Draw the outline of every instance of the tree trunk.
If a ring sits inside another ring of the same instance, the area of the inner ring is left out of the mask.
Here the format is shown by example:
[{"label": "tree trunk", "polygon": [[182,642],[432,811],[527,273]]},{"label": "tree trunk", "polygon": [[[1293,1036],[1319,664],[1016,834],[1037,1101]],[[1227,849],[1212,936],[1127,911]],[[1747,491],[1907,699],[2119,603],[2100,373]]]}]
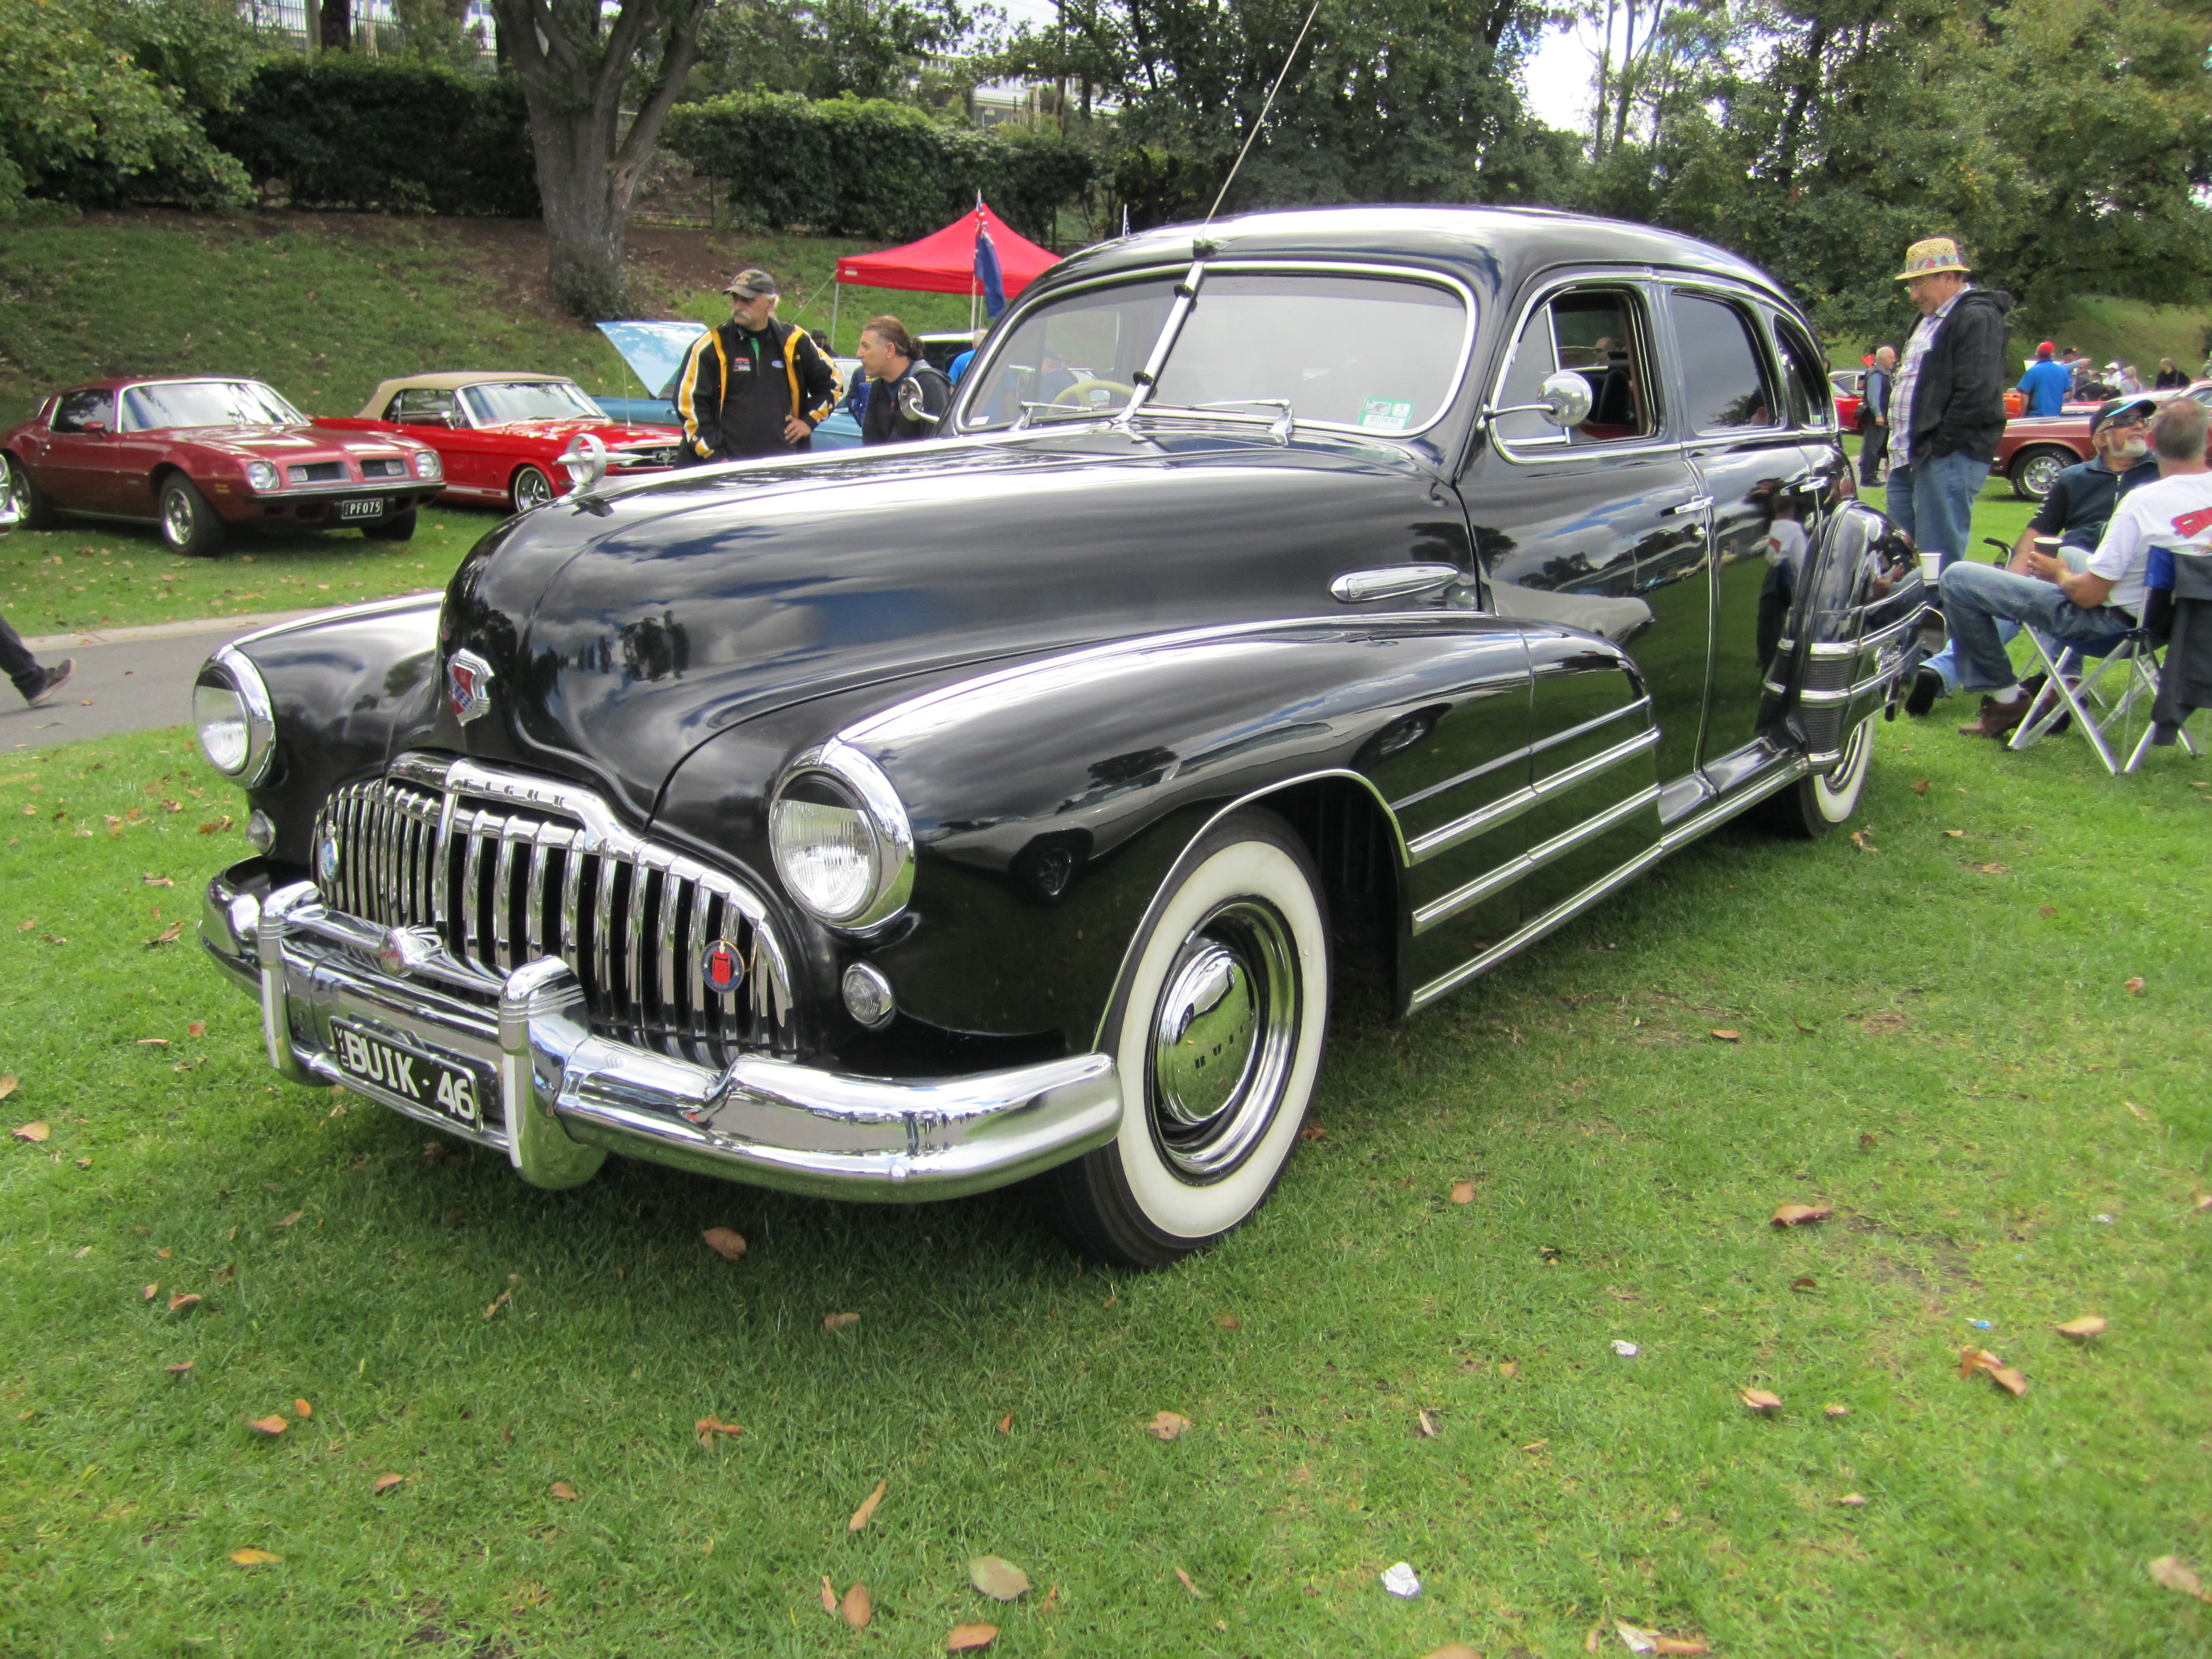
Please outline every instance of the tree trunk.
[{"label": "tree trunk", "polygon": [[353,25],[350,0],[321,0],[319,42],[322,50],[343,52],[351,50]]},{"label": "tree trunk", "polygon": [[[548,242],[548,277],[554,295],[570,313],[586,322],[620,318],[627,308],[623,263],[628,209],[663,122],[696,58],[698,32],[711,0],[684,0],[664,11],[658,0],[625,0],[611,21],[601,7],[563,7],[557,15],[546,0],[493,0],[501,45],[521,78]],[[657,52],[653,81],[624,133],[621,121],[623,89],[634,65],[647,52]]]}]

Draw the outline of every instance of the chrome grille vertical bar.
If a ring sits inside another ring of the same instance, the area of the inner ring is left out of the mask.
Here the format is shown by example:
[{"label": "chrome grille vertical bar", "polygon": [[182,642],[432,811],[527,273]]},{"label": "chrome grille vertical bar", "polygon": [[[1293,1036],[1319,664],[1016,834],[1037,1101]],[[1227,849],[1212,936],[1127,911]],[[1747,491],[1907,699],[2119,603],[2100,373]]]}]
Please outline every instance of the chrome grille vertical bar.
[{"label": "chrome grille vertical bar", "polygon": [[452,840],[453,823],[458,804],[456,795],[450,789],[442,793],[438,803],[438,818],[432,851],[433,867],[432,921],[437,927],[449,950],[459,951],[461,941],[455,927],[451,899],[452,864],[455,853]]},{"label": "chrome grille vertical bar", "polygon": [[628,864],[630,878],[625,928],[625,978],[633,1040],[642,1046],[645,1041],[645,997],[647,994],[644,963],[646,915],[652,897],[652,869],[647,859]]},{"label": "chrome grille vertical bar", "polygon": [[514,859],[520,827],[512,817],[501,825],[491,896],[491,935],[496,954],[497,969],[503,975],[514,969],[513,931]]},{"label": "chrome grille vertical bar", "polygon": [[584,982],[587,1001],[595,993],[596,988],[586,975],[586,952],[579,933],[580,903],[586,836],[582,831],[571,834],[563,866],[560,917],[562,933],[561,956]]},{"label": "chrome grille vertical bar", "polygon": [[663,872],[659,924],[659,1021],[664,1051],[680,1057],[682,1052],[679,1039],[684,1028],[682,966],[678,955],[678,929],[682,913],[684,884],[672,868]]},{"label": "chrome grille vertical bar", "polygon": [[387,926],[394,921],[394,835],[396,811],[388,787],[380,787],[374,796],[375,896],[374,920]]},{"label": "chrome grille vertical bar", "polygon": [[526,961],[534,961],[545,955],[544,913],[544,896],[550,845],[558,832],[550,823],[535,825],[531,845],[526,914]]},{"label": "chrome grille vertical bar", "polygon": [[602,848],[598,855],[598,873],[594,912],[592,921],[592,975],[599,1012],[611,1019],[618,1012],[619,990],[615,975],[613,956],[616,938],[615,897],[618,861],[612,853]]},{"label": "chrome grille vertical bar", "polygon": [[690,1026],[692,1058],[704,1061],[711,1058],[708,1044],[710,1004],[717,1000],[706,983],[702,964],[706,945],[714,935],[708,931],[714,896],[708,883],[702,879],[694,883],[689,940],[689,961],[693,986],[690,1000]]},{"label": "chrome grille vertical bar", "polygon": [[480,902],[483,874],[483,830],[482,815],[465,809],[457,817],[456,826],[465,836],[466,850],[460,905],[465,958],[474,966],[485,967]]},{"label": "chrome grille vertical bar", "polygon": [[345,911],[356,915],[365,915],[368,900],[366,882],[367,854],[363,823],[365,814],[365,792],[358,788],[349,792],[347,805],[347,821],[341,847],[345,872]]}]

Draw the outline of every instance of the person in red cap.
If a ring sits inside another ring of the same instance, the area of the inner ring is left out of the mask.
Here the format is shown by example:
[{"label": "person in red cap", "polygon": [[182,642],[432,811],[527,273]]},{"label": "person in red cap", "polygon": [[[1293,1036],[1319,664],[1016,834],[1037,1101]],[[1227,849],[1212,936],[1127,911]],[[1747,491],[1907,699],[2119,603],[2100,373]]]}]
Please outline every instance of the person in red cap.
[{"label": "person in red cap", "polygon": [[2037,346],[2035,361],[2028,367],[2016,389],[2027,396],[2024,415],[2028,417],[2054,416],[2061,414],[2072,383],[2069,369],[2056,361],[2057,349],[2053,343],[2046,340]]}]

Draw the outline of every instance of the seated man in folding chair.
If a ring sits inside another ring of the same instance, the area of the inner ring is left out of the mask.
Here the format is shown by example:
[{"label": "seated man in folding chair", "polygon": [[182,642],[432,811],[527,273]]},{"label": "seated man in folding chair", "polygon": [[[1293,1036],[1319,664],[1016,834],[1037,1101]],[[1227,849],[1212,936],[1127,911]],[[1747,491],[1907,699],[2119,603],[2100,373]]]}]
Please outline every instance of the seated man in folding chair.
[{"label": "seated man in folding chair", "polygon": [[1961,736],[2004,738],[2028,715],[2030,705],[1998,632],[1999,622],[2009,619],[2037,631],[2056,648],[2112,638],[2135,629],[2145,602],[2148,556],[2154,544],[2195,553],[2212,550],[2212,471],[2205,459],[2212,411],[2190,399],[2176,398],[2161,406],[2148,428],[2160,477],[2120,500],[2085,570],[2074,573],[2063,558],[2028,552],[2026,573],[1962,562],[1943,571],[1942,583],[1942,609],[1962,661],[1962,689],[1984,693],[1978,720],[1959,728]]}]

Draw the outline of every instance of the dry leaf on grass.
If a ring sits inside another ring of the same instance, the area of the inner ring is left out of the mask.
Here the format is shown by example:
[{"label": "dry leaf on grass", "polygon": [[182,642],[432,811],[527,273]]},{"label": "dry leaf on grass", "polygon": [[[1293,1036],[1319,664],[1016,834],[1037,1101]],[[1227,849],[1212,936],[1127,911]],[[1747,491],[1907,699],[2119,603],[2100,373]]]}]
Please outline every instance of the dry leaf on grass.
[{"label": "dry leaf on grass", "polygon": [[986,1555],[971,1559],[969,1564],[969,1574],[971,1584],[978,1592],[1002,1602],[1012,1601],[1033,1588],[1024,1571],[1013,1564],[996,1556]]},{"label": "dry leaf on grass", "polygon": [[952,1653],[962,1653],[979,1650],[990,1645],[999,1633],[997,1626],[983,1624],[963,1624],[953,1628],[945,1638],[945,1651]]},{"label": "dry leaf on grass", "polygon": [[1856,1508],[1866,1506],[1868,1500],[1863,1494],[1853,1492],[1845,1493],[1834,1500],[1836,1506]]},{"label": "dry leaf on grass", "polygon": [[2212,1594],[2206,1591],[2197,1575],[2183,1564],[2178,1557],[2170,1555],[2154,1559],[2147,1565],[2151,1579],[2164,1587],[2212,1603]]},{"label": "dry leaf on grass", "polygon": [[1817,1291],[1817,1281],[1811,1276],[1801,1276],[1792,1280],[1790,1288],[1793,1292],[1808,1294]]},{"label": "dry leaf on grass", "polygon": [[838,1609],[839,1597],[830,1577],[824,1574],[820,1579],[820,1598],[824,1613],[835,1616]]},{"label": "dry leaf on grass", "polygon": [[1461,1205],[1471,1204],[1474,1200],[1475,1192],[1474,1183],[1472,1180],[1463,1179],[1454,1182],[1449,1191],[1450,1202]]},{"label": "dry leaf on grass", "polygon": [[1741,1392],[1740,1397],[1745,1407],[1756,1413],[1771,1415],[1782,1408],[1783,1401],[1778,1395],[1767,1390],[1757,1389],[1747,1389]]},{"label": "dry leaf on grass", "polygon": [[1237,1330],[1242,1328],[1242,1322],[1237,1316],[1224,1313],[1218,1317],[1216,1322],[1219,1328],[1230,1331]]},{"label": "dry leaf on grass", "polygon": [[204,1021],[195,1020],[188,1024],[188,1036],[196,1038],[204,1036],[206,1028]]},{"label": "dry leaf on grass", "polygon": [[2124,981],[2124,988],[2129,994],[2141,995],[2146,988],[2146,980],[2141,976],[2133,976]]},{"label": "dry leaf on grass", "polygon": [[1425,1656],[1423,1659],[1480,1659],[1480,1656],[1474,1650],[1457,1643],[1452,1643]]},{"label": "dry leaf on grass", "polygon": [[1498,1369],[1499,1375],[1503,1377],[1510,1379],[1517,1376],[1519,1368],[1516,1363],[1510,1360],[1498,1363]]},{"label": "dry leaf on grass", "polygon": [[296,1224],[304,1215],[304,1210],[295,1210],[283,1217],[276,1224],[280,1227],[288,1228]]},{"label": "dry leaf on grass", "polygon": [[190,1372],[193,1368],[196,1362],[188,1360],[164,1367],[167,1372],[173,1376],[182,1376]]},{"label": "dry leaf on grass", "polygon": [[1319,1123],[1310,1122],[1302,1127],[1299,1132],[1300,1139],[1309,1142],[1316,1142],[1326,1137],[1328,1131],[1325,1126]]},{"label": "dry leaf on grass", "polygon": [[1713,1029],[1710,1034],[1716,1039],[1729,1042],[1735,1042],[1741,1041],[1741,1033],[1737,1030],[1727,1029]]},{"label": "dry leaf on grass", "polygon": [[19,1085],[19,1078],[13,1074],[0,1076],[0,1099],[3,1099],[13,1094]]},{"label": "dry leaf on grass", "polygon": [[856,1312],[836,1312],[825,1316],[822,1325],[825,1331],[833,1332],[848,1328],[860,1322],[860,1316]]},{"label": "dry leaf on grass", "polygon": [[248,1547],[232,1552],[229,1559],[237,1565],[251,1566],[279,1563],[283,1559],[279,1554],[259,1549]]},{"label": "dry leaf on grass", "polygon": [[44,1143],[49,1139],[51,1132],[49,1124],[43,1121],[33,1121],[20,1126],[11,1131],[11,1138],[28,1143]]},{"label": "dry leaf on grass", "polygon": [[303,1419],[309,1419],[313,1415],[311,1403],[303,1398],[295,1398],[295,1409],[296,1416]]},{"label": "dry leaf on grass", "polygon": [[372,1486],[372,1496],[380,1496],[402,1484],[405,1477],[398,1473],[390,1473],[378,1476]]},{"label": "dry leaf on grass", "polygon": [[2191,1203],[2191,1211],[2199,1212],[2212,1209],[2212,1193],[2198,1193],[2194,1197]]},{"label": "dry leaf on grass", "polygon": [[513,1292],[510,1289],[501,1291],[487,1307],[483,1316],[487,1322],[496,1316],[501,1309],[510,1304]]},{"label": "dry leaf on grass", "polygon": [[702,1236],[707,1245],[725,1260],[736,1261],[745,1255],[748,1247],[744,1238],[732,1229],[719,1226],[705,1230]]},{"label": "dry leaf on grass", "polygon": [[574,1487],[564,1481],[556,1481],[550,1484],[550,1492],[551,1496],[564,1501],[579,1501],[579,1494]]},{"label": "dry leaf on grass", "polygon": [[159,1283],[149,1283],[144,1285],[142,1293],[142,1301],[150,1301],[154,1299],[159,1290]]},{"label": "dry leaf on grass", "polygon": [[2054,1328],[2062,1334],[2077,1340],[2084,1340],[2102,1334],[2107,1328],[2107,1322],[2100,1316],[2085,1315],[2070,1321],[2056,1325]]},{"label": "dry leaf on grass", "polygon": [[1992,875],[2000,875],[2009,873],[2009,866],[2001,862],[1988,862],[1973,866],[1978,872]]},{"label": "dry leaf on grass", "polygon": [[1966,832],[1959,830],[1945,830],[1942,833],[1948,838],[1964,838]]},{"label": "dry leaf on grass", "polygon": [[849,1518],[848,1525],[848,1534],[859,1532],[866,1525],[875,1514],[887,1490],[887,1479],[879,1481]]},{"label": "dry leaf on grass", "polygon": [[1205,1599],[1205,1593],[1200,1590],[1186,1571],[1178,1565],[1174,1568],[1175,1575],[1194,1598]]},{"label": "dry leaf on grass", "polygon": [[285,1419],[273,1413],[262,1419],[248,1420],[246,1426],[260,1433],[271,1437],[283,1434],[289,1425]]},{"label": "dry leaf on grass", "polygon": [[741,1426],[732,1423],[724,1423],[714,1418],[709,1417],[697,1420],[694,1427],[702,1448],[712,1447],[715,1435],[735,1436],[742,1433]]},{"label": "dry leaf on grass", "polygon": [[1010,1410],[1000,1421],[996,1426],[998,1432],[1003,1435],[1010,1433],[1013,1414]]},{"label": "dry leaf on grass", "polygon": [[161,933],[145,940],[145,947],[149,950],[173,943],[179,939],[183,928],[183,922],[174,922]]},{"label": "dry leaf on grass", "polygon": [[1428,1409],[1425,1407],[1417,1410],[1416,1430],[1419,1437],[1432,1438],[1437,1437],[1438,1426],[1435,1415]]},{"label": "dry leaf on grass", "polygon": [[1163,1410],[1146,1424],[1146,1431],[1163,1442],[1174,1441],[1191,1426],[1189,1419],[1174,1412]]},{"label": "dry leaf on grass", "polygon": [[1711,1650],[1702,1639],[1669,1638],[1657,1632],[1642,1629],[1621,1620],[1615,1620],[1615,1629],[1624,1644],[1633,1653],[1679,1656],[1704,1656]]},{"label": "dry leaf on grass", "polygon": [[1878,1144],[1877,1137],[1870,1132],[1862,1132],[1858,1138],[1858,1146],[1863,1151],[1873,1150]]},{"label": "dry leaf on grass", "polygon": [[1930,787],[1930,780],[1923,779],[1915,782],[1911,788],[1916,795],[1923,796],[1928,793]]},{"label": "dry leaf on grass", "polygon": [[202,1298],[198,1294],[179,1292],[172,1295],[168,1303],[168,1310],[173,1312],[187,1312],[200,1304]]},{"label": "dry leaf on grass", "polygon": [[2024,1396],[2030,1386],[2020,1372],[2003,1364],[1998,1356],[1986,1350],[1969,1346],[1962,1349],[1960,1375],[1962,1379],[1978,1370],[1988,1376],[1993,1383],[2016,1396]]},{"label": "dry leaf on grass", "polygon": [[1826,1204],[1810,1205],[1792,1203],[1781,1206],[1773,1213],[1771,1223],[1777,1227],[1790,1227],[1823,1220],[1832,1215],[1832,1207]]},{"label": "dry leaf on grass", "polygon": [[1851,843],[1861,851],[1868,853],[1877,853],[1881,850],[1874,846],[1869,837],[1869,832],[1863,830],[1852,832],[1849,838]]},{"label": "dry leaf on grass", "polygon": [[873,1609],[872,1599],[865,1583],[856,1581],[848,1589],[837,1605],[837,1611],[852,1629],[860,1630],[866,1628],[872,1620]]},{"label": "dry leaf on grass", "polygon": [[1831,1419],[1841,1419],[1850,1414],[1850,1407],[1836,1403],[1830,1403],[1823,1407],[1824,1415]]}]

